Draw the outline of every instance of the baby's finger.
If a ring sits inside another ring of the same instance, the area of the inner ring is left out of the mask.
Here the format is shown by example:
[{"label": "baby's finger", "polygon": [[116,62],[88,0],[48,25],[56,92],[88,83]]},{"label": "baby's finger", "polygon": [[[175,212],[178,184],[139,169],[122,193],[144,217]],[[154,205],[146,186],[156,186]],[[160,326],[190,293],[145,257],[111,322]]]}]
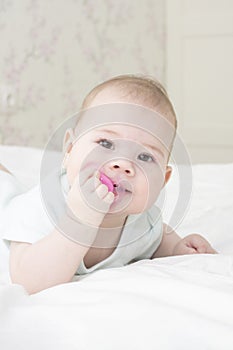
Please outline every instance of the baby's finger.
[{"label": "baby's finger", "polygon": [[174,255],[180,255],[193,254],[197,254],[197,253],[196,249],[187,245],[186,242],[179,242],[175,247],[173,253],[174,251]]},{"label": "baby's finger", "polygon": [[183,248],[184,253],[182,254],[198,254],[198,251],[194,248],[185,246],[187,247]]},{"label": "baby's finger", "polygon": [[101,183],[96,189],[96,192],[99,197],[100,198],[102,199],[107,195],[108,191],[108,187],[105,185]]},{"label": "baby's finger", "polygon": [[86,182],[88,180],[92,177],[94,176],[98,178],[98,176],[99,172],[95,169],[97,168],[92,167],[88,167],[83,170],[80,170],[78,177],[78,179],[80,186],[83,186]]},{"label": "baby's finger", "polygon": [[206,251],[206,253],[211,254],[218,254],[218,252],[209,245],[208,244]]},{"label": "baby's finger", "polygon": [[111,204],[113,203],[111,202],[113,202],[115,197],[113,192],[108,192],[107,194],[103,199],[106,203]]},{"label": "baby's finger", "polygon": [[96,177],[95,178],[95,174],[94,172],[94,176],[88,178],[86,182],[84,183],[82,187],[82,191],[86,193],[94,192],[98,186],[102,184],[100,180]]},{"label": "baby's finger", "polygon": [[199,244],[201,245],[197,246],[197,251],[199,254],[203,254],[207,253],[208,248],[207,248],[206,244]]},{"label": "baby's finger", "polygon": [[213,254],[217,253],[211,246],[207,240],[203,237],[199,235],[193,235],[191,238],[191,245],[196,249],[199,254],[204,254],[208,253]]}]

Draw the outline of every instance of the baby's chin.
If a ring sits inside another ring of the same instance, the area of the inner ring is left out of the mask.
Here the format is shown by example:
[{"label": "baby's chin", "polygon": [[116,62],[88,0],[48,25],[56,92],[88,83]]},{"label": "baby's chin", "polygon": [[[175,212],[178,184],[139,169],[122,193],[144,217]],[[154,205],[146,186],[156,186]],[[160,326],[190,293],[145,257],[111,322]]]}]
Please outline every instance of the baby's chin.
[{"label": "baby's chin", "polygon": [[123,199],[116,201],[114,201],[111,205],[108,213],[111,215],[124,215],[124,216],[140,214],[148,210],[148,206],[145,204],[143,207],[141,202],[138,206],[133,203],[133,199],[127,201],[127,197]]}]

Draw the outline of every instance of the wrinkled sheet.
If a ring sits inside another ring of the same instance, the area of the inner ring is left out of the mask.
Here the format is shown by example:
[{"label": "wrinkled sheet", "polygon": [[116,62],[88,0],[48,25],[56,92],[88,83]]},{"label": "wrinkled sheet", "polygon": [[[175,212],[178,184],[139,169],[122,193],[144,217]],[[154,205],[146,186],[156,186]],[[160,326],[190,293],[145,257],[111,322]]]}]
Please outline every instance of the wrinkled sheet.
[{"label": "wrinkled sheet", "polygon": [[20,285],[1,285],[0,290],[1,309],[0,326],[0,340],[4,350],[20,348],[37,350],[46,349],[117,349],[185,349],[233,349],[233,255],[191,255],[162,258],[151,260],[142,260],[126,267],[97,271],[90,275],[82,278],[76,277],[73,282],[53,287],[36,294],[28,296]]}]

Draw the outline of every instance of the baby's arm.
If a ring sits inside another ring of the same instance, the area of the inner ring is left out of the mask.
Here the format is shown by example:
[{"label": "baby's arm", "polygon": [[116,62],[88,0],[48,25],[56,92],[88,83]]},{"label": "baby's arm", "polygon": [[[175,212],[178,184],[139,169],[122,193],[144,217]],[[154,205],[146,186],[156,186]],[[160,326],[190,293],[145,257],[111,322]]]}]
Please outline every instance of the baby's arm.
[{"label": "baby's arm", "polygon": [[[90,247],[84,246],[72,241],[61,234],[58,230],[54,229],[52,233],[33,244],[27,243],[11,242],[10,251],[10,272],[12,283],[23,285],[29,294],[32,294],[59,284],[70,282],[82,260],[88,251]],[[98,228],[93,228],[93,240],[97,231],[98,231]],[[87,229],[84,225],[84,229],[86,233]]]},{"label": "baby's arm", "polygon": [[[77,269],[90,247],[82,246],[77,243],[70,240],[60,233],[58,230],[54,229],[52,233],[35,243],[34,244],[18,242],[11,242],[10,247],[10,273],[12,283],[23,285],[29,294],[32,294],[55,285],[71,281]],[[0,170],[6,172],[10,173],[1,163],[0,166]],[[98,230],[98,228],[93,230],[93,238]]]},{"label": "baby's arm", "polygon": [[[14,283],[23,285],[29,294],[32,294],[55,285],[68,282],[71,280],[83,258],[89,249],[90,247],[82,246],[68,239],[58,231],[55,228],[52,233],[37,242],[33,244],[17,242],[11,242],[10,247],[10,273],[12,282]],[[1,163],[0,165],[0,170],[10,173]],[[93,236],[95,236],[95,232],[93,232]]]},{"label": "baby's arm", "polygon": [[205,238],[198,234],[191,234],[181,239],[177,234],[172,228],[165,224],[163,224],[163,235],[162,240],[159,247],[154,253],[150,259],[161,257],[178,255],[193,254],[199,254],[204,253],[215,254],[218,252],[213,249],[209,243]]},{"label": "baby's arm", "polygon": [[174,248],[179,241],[181,241],[181,239],[177,234],[171,227],[164,223],[163,224],[163,233],[162,240],[158,248],[154,253],[150,259],[162,257],[169,256],[173,255],[173,252]]},{"label": "baby's arm", "polygon": [[[100,182],[98,173],[93,174],[93,169],[87,169],[82,172],[82,188],[87,197],[91,202],[96,204],[96,208],[101,208],[100,212],[88,205],[79,191],[78,177],[76,178],[67,195],[67,209],[64,215],[59,221],[59,226],[64,233],[64,235],[55,228],[49,235],[32,244],[15,242],[11,243],[10,254],[10,273],[12,282],[23,285],[30,295],[55,285],[70,282],[82,260],[92,245],[98,233],[100,225],[110,206],[114,198],[114,194],[108,191],[108,187]],[[85,237],[86,241],[84,246],[80,245],[77,241],[79,237]]]}]

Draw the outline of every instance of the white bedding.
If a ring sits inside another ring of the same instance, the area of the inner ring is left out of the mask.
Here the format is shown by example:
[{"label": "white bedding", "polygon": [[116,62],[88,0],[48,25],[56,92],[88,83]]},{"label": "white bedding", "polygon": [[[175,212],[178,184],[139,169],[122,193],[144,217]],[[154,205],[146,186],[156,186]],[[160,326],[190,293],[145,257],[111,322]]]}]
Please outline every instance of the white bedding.
[{"label": "white bedding", "polygon": [[[194,184],[192,200],[188,213],[176,231],[182,236],[195,232],[200,233],[210,241],[214,248],[222,254],[215,255],[192,255],[169,257],[152,260],[143,260],[125,267],[102,270],[83,277],[75,277],[72,283],[60,285],[30,296],[18,285],[0,283],[0,343],[1,349],[85,349],[165,349],[173,350],[192,349],[233,349],[233,223],[232,219],[233,207],[233,164],[204,164],[193,166]],[[0,146],[0,163],[4,164],[30,188],[39,178],[39,167],[42,154],[42,150],[8,146]],[[168,185],[168,195],[172,200],[174,179]]]}]

